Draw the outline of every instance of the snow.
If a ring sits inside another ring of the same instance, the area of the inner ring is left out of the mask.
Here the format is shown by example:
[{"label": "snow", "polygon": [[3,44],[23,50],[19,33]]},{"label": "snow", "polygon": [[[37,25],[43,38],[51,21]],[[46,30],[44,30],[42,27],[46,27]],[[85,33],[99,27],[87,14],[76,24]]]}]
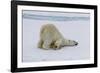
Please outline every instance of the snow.
[{"label": "snow", "polygon": [[[22,54],[23,58],[23,62],[31,62],[48,61],[61,61],[65,60],[63,61],[70,60],[82,60],[89,59],[90,57],[90,21],[88,20],[80,20],[74,21],[76,20],[66,21],[59,21],[43,20],[37,20],[33,19],[23,18],[23,38],[22,36],[23,40],[23,46],[22,50],[23,52]],[[37,44],[40,38],[39,36],[40,32],[40,29],[42,25],[47,24],[45,23],[50,23],[55,25],[61,33],[66,39],[69,39],[77,41],[79,44],[77,46],[67,47],[68,46],[61,48],[63,49],[57,50],[44,50],[37,47]],[[89,16],[89,14],[84,14],[78,15],[77,13],[77,16]],[[66,17],[68,14],[67,12]],[[70,15],[72,14],[70,13],[69,13]],[[30,13],[29,11],[28,13]],[[74,16],[74,13],[73,14]]]}]

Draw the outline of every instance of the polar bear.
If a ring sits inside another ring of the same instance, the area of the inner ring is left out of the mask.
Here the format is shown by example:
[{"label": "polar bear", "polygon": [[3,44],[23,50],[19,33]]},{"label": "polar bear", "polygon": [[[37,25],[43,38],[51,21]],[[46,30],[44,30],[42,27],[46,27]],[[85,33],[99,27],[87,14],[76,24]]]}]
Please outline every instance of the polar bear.
[{"label": "polar bear", "polygon": [[47,24],[43,25],[40,31],[40,39],[38,43],[38,48],[47,49],[59,49],[65,46],[74,46],[79,44],[75,41],[66,39],[65,39],[55,26],[52,24]]}]

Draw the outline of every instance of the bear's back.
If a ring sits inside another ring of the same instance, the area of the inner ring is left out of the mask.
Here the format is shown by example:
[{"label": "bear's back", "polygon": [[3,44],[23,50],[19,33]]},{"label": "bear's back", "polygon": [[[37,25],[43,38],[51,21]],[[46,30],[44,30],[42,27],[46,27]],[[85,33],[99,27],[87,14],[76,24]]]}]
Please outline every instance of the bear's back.
[{"label": "bear's back", "polygon": [[52,24],[45,24],[47,25],[43,25],[41,29],[40,36],[42,37],[47,36],[55,38],[61,38],[62,36],[56,27]]}]

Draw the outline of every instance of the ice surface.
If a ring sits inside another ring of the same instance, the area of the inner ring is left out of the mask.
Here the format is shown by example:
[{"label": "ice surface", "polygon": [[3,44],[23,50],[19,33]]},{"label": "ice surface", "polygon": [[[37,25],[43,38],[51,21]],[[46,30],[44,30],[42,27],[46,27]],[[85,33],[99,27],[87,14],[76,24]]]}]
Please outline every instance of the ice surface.
[{"label": "ice surface", "polygon": [[[31,62],[46,61],[54,61],[58,60],[56,61],[71,60],[78,60],[89,59],[90,57],[90,21],[88,20],[80,20],[74,21],[76,20],[66,21],[55,21],[43,20],[39,20],[29,19],[23,18],[23,49],[22,47],[23,51],[23,62]],[[78,46],[69,47],[65,47],[60,50],[44,50],[37,47],[37,44],[40,38],[39,36],[40,32],[40,29],[42,25],[47,24],[45,23],[50,23],[55,25],[61,33],[66,39],[69,39],[77,41],[79,43]],[[80,14],[79,16],[81,16]],[[67,17],[67,14],[66,15]],[[77,15],[78,17],[78,14]]]}]

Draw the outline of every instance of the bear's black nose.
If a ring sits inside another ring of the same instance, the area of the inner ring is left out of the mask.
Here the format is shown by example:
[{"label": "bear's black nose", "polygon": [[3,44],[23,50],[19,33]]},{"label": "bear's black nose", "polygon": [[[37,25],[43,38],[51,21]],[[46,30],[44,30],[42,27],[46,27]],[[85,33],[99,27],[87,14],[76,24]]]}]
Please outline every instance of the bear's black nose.
[{"label": "bear's black nose", "polygon": [[75,43],[75,45],[78,45],[78,43]]}]

